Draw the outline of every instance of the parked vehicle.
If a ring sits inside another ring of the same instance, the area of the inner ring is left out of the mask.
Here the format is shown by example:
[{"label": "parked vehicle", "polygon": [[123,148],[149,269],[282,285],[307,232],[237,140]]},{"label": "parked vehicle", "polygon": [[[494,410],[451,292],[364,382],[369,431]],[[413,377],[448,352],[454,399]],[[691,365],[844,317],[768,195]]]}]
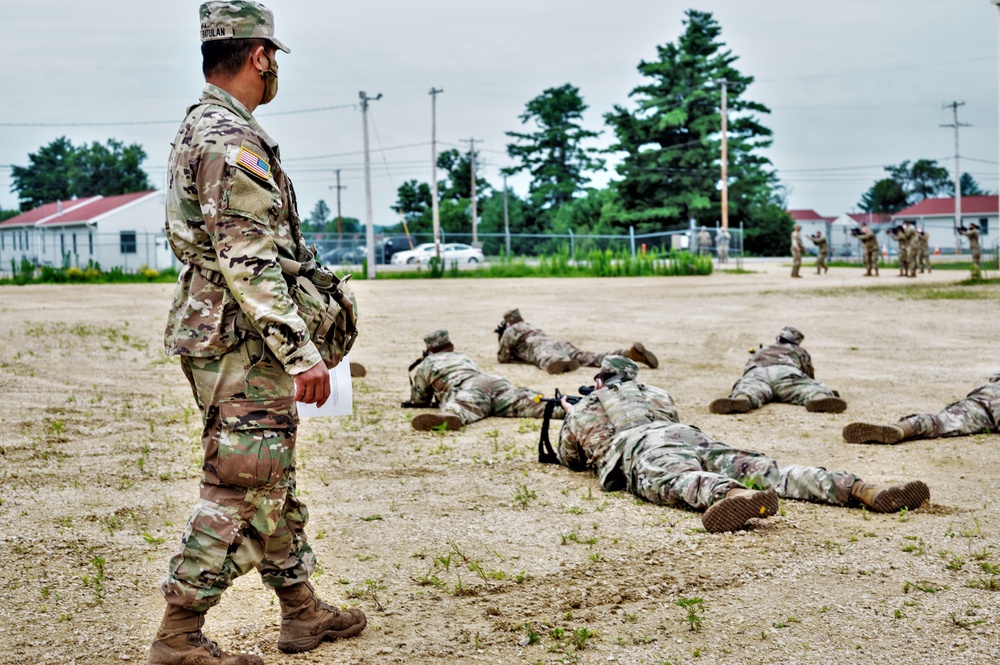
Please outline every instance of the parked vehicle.
[{"label": "parked vehicle", "polygon": [[422,243],[412,250],[399,251],[392,255],[391,262],[394,265],[399,265],[421,263],[426,263],[429,258],[434,255],[435,246],[434,243]]},{"label": "parked vehicle", "polygon": [[[482,250],[463,243],[448,243],[441,246],[441,255],[442,261],[445,266],[449,266],[453,263],[468,263],[472,264],[484,261],[484,256]],[[428,263],[430,259],[434,255],[433,246],[430,253],[418,255],[418,260],[422,263]]]}]

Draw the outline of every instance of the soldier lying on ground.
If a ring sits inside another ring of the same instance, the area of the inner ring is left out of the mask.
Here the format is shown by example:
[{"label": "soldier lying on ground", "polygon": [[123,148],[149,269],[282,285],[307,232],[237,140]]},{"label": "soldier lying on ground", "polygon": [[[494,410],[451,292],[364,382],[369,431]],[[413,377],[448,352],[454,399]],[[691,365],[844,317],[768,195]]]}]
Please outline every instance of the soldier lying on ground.
[{"label": "soldier lying on ground", "polygon": [[[546,406],[535,399],[540,394],[533,389],[517,387],[505,379],[487,374],[466,355],[455,352],[446,330],[437,330],[425,336],[426,350],[422,359],[411,367],[411,397],[404,407],[430,406],[433,397],[440,405],[439,413],[427,413],[416,416],[411,423],[415,430],[426,431],[443,426],[449,430],[456,430],[465,425],[490,416],[542,418]],[[554,417],[563,418],[562,409],[558,409]]]},{"label": "soldier lying on ground", "polygon": [[496,329],[499,339],[498,362],[505,363],[521,361],[533,364],[551,374],[558,374],[574,370],[582,366],[598,367],[603,357],[610,354],[625,356],[637,362],[641,362],[654,369],[658,367],[658,359],[640,343],[636,343],[627,349],[620,349],[606,353],[594,353],[583,351],[568,342],[552,338],[538,327],[524,321],[518,309],[512,309],[505,313],[503,320]]},{"label": "soldier lying on ground", "polygon": [[809,353],[800,345],[805,336],[794,327],[786,326],[780,331],[775,344],[757,350],[746,365],[743,376],[733,387],[729,397],[714,400],[710,406],[711,412],[719,414],[744,413],[773,401],[802,405],[810,412],[822,412],[839,413],[845,410],[847,405],[837,392],[828,388],[814,379],[814,370]]},{"label": "soldier lying on ground", "polygon": [[768,518],[778,511],[778,497],[813,501],[841,506],[862,505],[876,512],[895,512],[902,508],[915,509],[930,498],[929,488],[920,480],[888,488],[866,483],[850,472],[795,465],[779,467],[777,462],[758,452],[733,448],[708,436],[695,427],[679,423],[674,402],[667,392],[636,381],[637,365],[624,357],[606,356],[595,379],[595,391],[573,405],[564,400],[565,418],[559,435],[558,460],[572,470],[592,469],[598,476],[605,491],[626,490],[650,502],[703,511],[702,522],[708,532],[736,531],[752,518]]},{"label": "soldier lying on ground", "polygon": [[842,432],[845,442],[853,443],[895,444],[906,440],[973,435],[980,433],[997,432],[1000,419],[1000,371],[990,377],[988,383],[968,394],[966,398],[950,404],[937,414],[926,413],[906,416],[894,425],[883,425],[858,422],[847,425]]}]

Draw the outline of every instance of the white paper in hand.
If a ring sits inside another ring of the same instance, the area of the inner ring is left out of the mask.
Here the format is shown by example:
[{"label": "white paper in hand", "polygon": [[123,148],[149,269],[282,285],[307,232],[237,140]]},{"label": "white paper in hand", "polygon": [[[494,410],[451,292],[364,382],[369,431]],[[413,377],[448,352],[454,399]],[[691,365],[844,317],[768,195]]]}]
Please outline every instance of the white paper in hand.
[{"label": "white paper in hand", "polygon": [[345,356],[342,360],[334,369],[330,370],[331,392],[330,397],[322,407],[318,407],[314,404],[297,403],[299,417],[332,416],[351,415],[353,407],[352,386],[349,357]]}]

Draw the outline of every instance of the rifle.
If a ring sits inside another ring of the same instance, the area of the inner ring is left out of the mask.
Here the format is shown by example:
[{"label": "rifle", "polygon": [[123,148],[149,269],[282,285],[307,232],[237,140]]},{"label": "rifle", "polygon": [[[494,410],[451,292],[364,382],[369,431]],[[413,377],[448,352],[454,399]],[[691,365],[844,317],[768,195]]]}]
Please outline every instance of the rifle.
[{"label": "rifle", "polygon": [[495,333],[501,338],[507,327],[506,321],[501,321],[495,329]]},{"label": "rifle", "polygon": [[558,458],[551,445],[549,437],[549,425],[555,408],[560,405],[563,397],[572,405],[576,404],[585,396],[590,394],[596,389],[592,386],[581,386],[578,390],[581,396],[565,396],[556,388],[554,398],[548,398],[538,395],[534,398],[536,403],[545,403],[545,408],[543,414],[543,420],[540,430],[540,436],[538,448],[538,462],[544,464],[559,464]]}]

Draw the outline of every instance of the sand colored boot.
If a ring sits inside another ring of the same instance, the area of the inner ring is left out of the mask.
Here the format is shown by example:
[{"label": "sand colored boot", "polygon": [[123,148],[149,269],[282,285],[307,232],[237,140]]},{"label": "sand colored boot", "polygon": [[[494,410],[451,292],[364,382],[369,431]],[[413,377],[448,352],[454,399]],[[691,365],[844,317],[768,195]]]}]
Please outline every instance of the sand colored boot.
[{"label": "sand colored boot", "polygon": [[350,362],[350,376],[356,378],[366,377],[367,372],[365,366],[360,363]]},{"label": "sand colored boot", "polygon": [[748,398],[743,396],[732,398],[720,398],[715,400],[710,404],[709,408],[712,413],[720,414],[746,413],[752,410],[752,404]]},{"label": "sand colored boot", "polygon": [[462,425],[461,419],[457,416],[451,414],[429,413],[425,413],[417,416],[412,420],[412,427],[418,431],[428,431],[440,429],[448,431],[453,431],[461,429]]},{"label": "sand colored boot", "polygon": [[642,344],[637,342],[632,345],[625,353],[626,357],[635,362],[640,362],[645,364],[652,369],[656,369],[659,363],[657,357]]},{"label": "sand colored boot", "polygon": [[547,373],[555,375],[564,373],[578,369],[580,365],[579,361],[573,360],[557,360],[546,366]]},{"label": "sand colored boot", "polygon": [[342,610],[327,604],[317,597],[311,583],[305,582],[288,587],[275,589],[281,605],[282,617],[281,626],[277,644],[279,650],[285,653],[299,653],[315,649],[322,641],[340,638],[349,638],[357,635],[366,627],[366,618],[363,612],[357,609]]},{"label": "sand colored boot", "polygon": [[909,510],[915,510],[930,499],[930,492],[928,486],[921,481],[913,481],[897,486],[879,486],[858,480],[851,486],[851,498],[862,504],[874,512],[885,513],[893,513],[905,508]]},{"label": "sand colored boot", "polygon": [[257,656],[246,654],[229,654],[223,651],[212,641],[203,635],[201,629],[204,623],[204,613],[199,613],[174,605],[168,604],[161,625],[151,646],[146,665],[263,665],[264,661]]},{"label": "sand colored boot", "polygon": [[804,405],[807,411],[811,412],[828,413],[842,413],[847,407],[846,401],[838,397],[822,397],[808,400]]},{"label": "sand colored boot", "polygon": [[883,425],[859,422],[851,423],[844,427],[842,434],[845,442],[852,443],[885,444],[895,444],[915,437],[917,433],[910,423],[902,421],[893,425]]},{"label": "sand colored boot", "polygon": [[767,518],[777,513],[778,507],[778,497],[774,490],[757,491],[745,488],[737,488],[729,491],[723,499],[710,506],[702,515],[702,522],[705,529],[712,533],[734,531],[740,528],[753,518]]}]

